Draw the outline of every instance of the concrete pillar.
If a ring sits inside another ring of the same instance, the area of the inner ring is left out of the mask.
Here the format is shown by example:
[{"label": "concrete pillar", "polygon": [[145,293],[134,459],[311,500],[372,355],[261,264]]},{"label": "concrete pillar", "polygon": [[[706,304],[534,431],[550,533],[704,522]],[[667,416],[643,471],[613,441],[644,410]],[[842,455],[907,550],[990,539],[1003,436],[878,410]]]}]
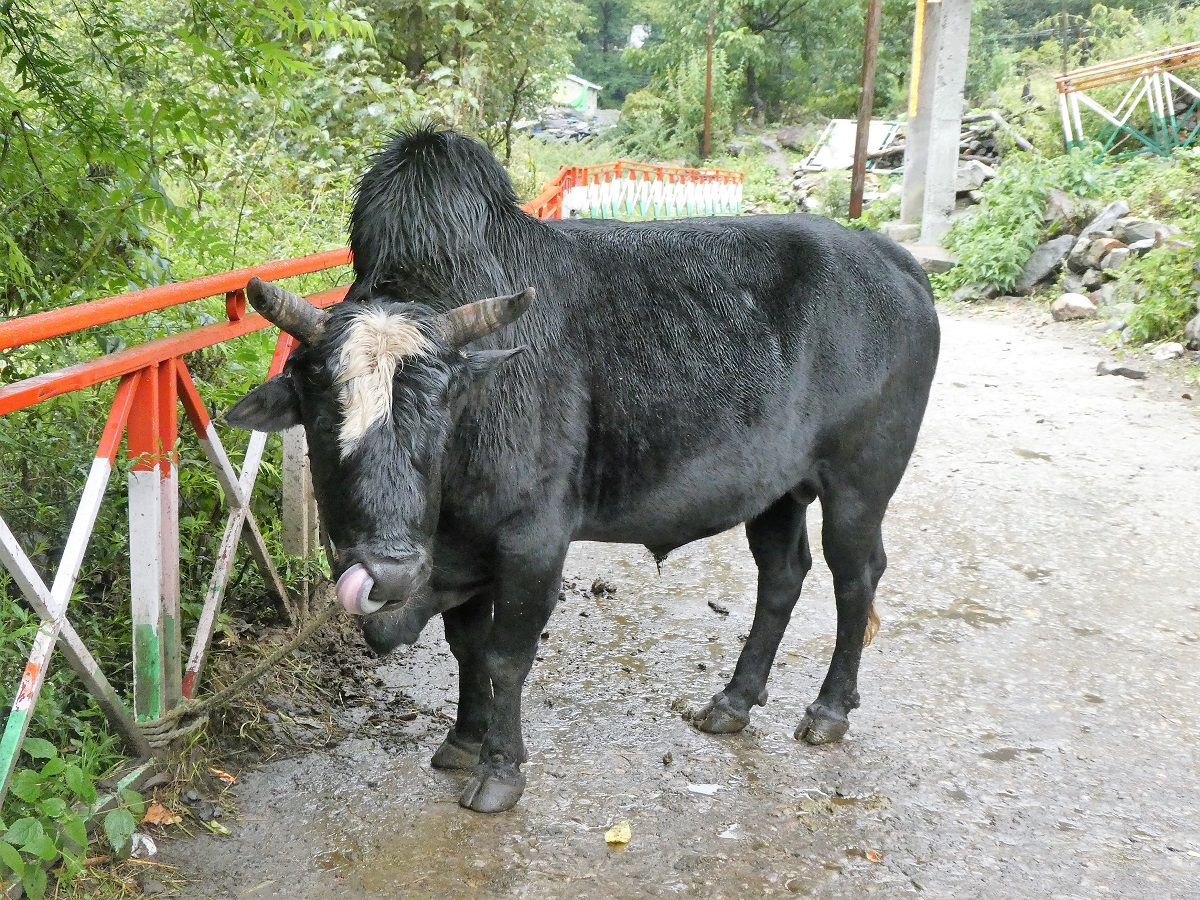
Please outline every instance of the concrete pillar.
[{"label": "concrete pillar", "polygon": [[924,0],[924,25],[918,61],[920,68],[915,110],[911,109],[906,144],[904,190],[902,198],[902,222],[921,225],[921,244],[937,244],[948,230],[955,201],[955,188],[970,32],[971,0]]},{"label": "concrete pillar", "polygon": [[902,189],[901,222],[907,225],[920,225],[923,214],[927,168],[929,139],[933,107],[935,79],[926,75],[936,70],[939,28],[941,16],[942,3],[917,0],[918,5],[914,39],[912,73],[910,77],[910,98],[905,138],[906,145]]},{"label": "concrete pillar", "polygon": [[[289,555],[307,558],[320,546],[318,515],[312,484],[305,434],[302,426],[295,426],[282,433],[283,464],[282,475],[283,484],[282,515],[284,551]],[[303,602],[306,607],[311,599],[307,579],[302,586]]]}]

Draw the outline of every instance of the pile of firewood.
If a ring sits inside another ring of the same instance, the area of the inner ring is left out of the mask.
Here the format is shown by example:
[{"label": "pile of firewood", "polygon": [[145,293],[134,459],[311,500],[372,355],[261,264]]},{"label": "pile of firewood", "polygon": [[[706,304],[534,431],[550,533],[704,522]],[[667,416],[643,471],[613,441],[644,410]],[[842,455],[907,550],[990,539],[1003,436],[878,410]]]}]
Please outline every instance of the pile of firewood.
[{"label": "pile of firewood", "polygon": [[[1033,145],[1019,134],[998,111],[966,115],[962,121],[962,130],[960,136],[960,158],[964,161],[976,160],[994,168],[1000,161],[1001,132],[1007,133],[1007,141],[1025,150],[1034,150]],[[906,143],[902,140],[870,155],[876,171],[898,168],[902,165]]]}]

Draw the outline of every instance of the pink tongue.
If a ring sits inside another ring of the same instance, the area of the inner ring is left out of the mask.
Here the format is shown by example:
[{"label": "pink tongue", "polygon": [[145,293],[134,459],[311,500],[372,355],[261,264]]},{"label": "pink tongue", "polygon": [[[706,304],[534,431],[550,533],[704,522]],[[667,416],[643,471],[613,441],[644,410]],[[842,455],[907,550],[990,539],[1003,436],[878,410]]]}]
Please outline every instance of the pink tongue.
[{"label": "pink tongue", "polygon": [[371,577],[365,568],[360,564],[355,564],[345,571],[337,582],[336,590],[339,601],[348,613],[355,615],[363,615],[362,603],[373,584]]}]

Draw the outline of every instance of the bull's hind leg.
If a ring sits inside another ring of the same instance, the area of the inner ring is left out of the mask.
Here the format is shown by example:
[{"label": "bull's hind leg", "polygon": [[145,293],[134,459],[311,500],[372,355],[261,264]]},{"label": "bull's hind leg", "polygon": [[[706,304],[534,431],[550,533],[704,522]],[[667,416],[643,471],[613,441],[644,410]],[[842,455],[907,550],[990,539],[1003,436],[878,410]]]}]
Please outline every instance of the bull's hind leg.
[{"label": "bull's hind leg", "polygon": [[435,768],[454,769],[472,769],[478,762],[483,739],[486,734],[491,713],[492,689],[485,658],[486,641],[492,622],[490,597],[478,596],[463,604],[442,613],[447,640],[459,666],[459,699],[456,722],[430,761]]},{"label": "bull's hind leg", "polygon": [[886,502],[865,501],[851,488],[843,486],[822,494],[823,514],[822,538],[824,553],[833,577],[837,614],[837,635],[830,667],[816,701],[809,706],[794,737],[814,745],[839,741],[849,728],[849,712],[859,706],[857,680],[862,651],[871,627],[878,627],[873,607],[876,588],[886,566],[881,527]]},{"label": "bull's hind leg", "polygon": [[812,562],[806,527],[806,505],[789,495],[777,501],[763,514],[745,523],[749,546],[758,568],[758,595],[752,626],[730,681],[693,720],[697,728],[710,733],[730,733],[740,731],[748,724],[751,705],[765,705],[767,697],[766,683],[780,642]]}]

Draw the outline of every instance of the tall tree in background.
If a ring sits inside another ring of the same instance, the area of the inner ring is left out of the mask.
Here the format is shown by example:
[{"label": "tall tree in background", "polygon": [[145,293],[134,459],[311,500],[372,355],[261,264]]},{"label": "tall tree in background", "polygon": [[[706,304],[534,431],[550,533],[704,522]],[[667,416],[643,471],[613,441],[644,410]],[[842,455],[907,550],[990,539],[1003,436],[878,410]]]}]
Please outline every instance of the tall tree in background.
[{"label": "tall tree in background", "polygon": [[493,147],[503,146],[506,158],[511,155],[512,124],[536,110],[548,100],[558,78],[570,70],[573,52],[579,47],[577,33],[589,23],[587,9],[575,0],[368,0],[365,7],[369,20],[376,23],[379,50],[386,63],[385,78],[406,78],[418,82],[433,82],[454,88],[458,101],[458,123],[480,132]]},{"label": "tall tree in background", "polygon": [[155,229],[169,227],[178,208],[166,185],[170,178],[192,179],[204,170],[206,148],[240,133],[246,114],[239,101],[246,96],[276,92],[286,79],[309,72],[311,67],[296,51],[306,41],[339,34],[369,35],[370,27],[322,0],[158,0],[135,2],[116,0],[6,0],[0,7],[0,253],[0,304],[6,314],[17,314],[79,296],[84,283],[90,292],[123,290],[165,279],[168,268],[151,239]]},{"label": "tall tree in background", "polygon": [[601,85],[600,105],[607,108],[619,108],[629,93],[645,86],[650,76],[626,63],[626,50],[634,26],[649,24],[649,18],[643,0],[583,0],[590,15],[590,24],[581,30],[579,37],[580,44],[574,55],[576,71],[585,78]]},{"label": "tall tree in background", "polygon": [[[837,115],[850,115],[856,106],[858,77],[861,61],[865,0],[835,6],[808,0],[716,0],[716,46],[724,51],[731,69],[740,73],[742,102],[757,123],[779,117],[787,108]],[[653,25],[653,41],[640,55],[644,64],[656,74],[668,72],[703,45],[706,22],[683,0],[646,0]],[[912,0],[885,0],[883,30],[876,95],[884,106],[893,104],[901,97],[911,41]]]}]

